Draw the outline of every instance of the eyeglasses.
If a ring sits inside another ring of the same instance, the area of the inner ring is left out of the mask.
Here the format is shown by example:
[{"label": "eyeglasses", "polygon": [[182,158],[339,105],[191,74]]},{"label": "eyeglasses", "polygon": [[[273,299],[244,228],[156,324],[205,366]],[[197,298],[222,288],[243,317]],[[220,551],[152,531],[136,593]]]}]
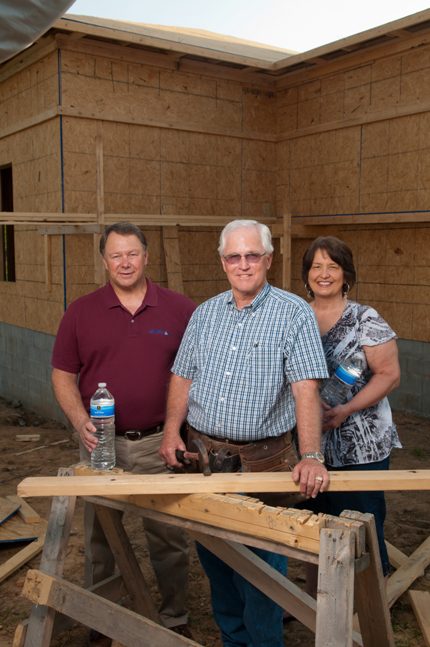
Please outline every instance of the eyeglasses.
[{"label": "eyeglasses", "polygon": [[231,254],[223,257],[228,265],[238,265],[243,257],[247,264],[253,265],[258,263],[267,253],[249,253],[244,255],[236,254]]}]

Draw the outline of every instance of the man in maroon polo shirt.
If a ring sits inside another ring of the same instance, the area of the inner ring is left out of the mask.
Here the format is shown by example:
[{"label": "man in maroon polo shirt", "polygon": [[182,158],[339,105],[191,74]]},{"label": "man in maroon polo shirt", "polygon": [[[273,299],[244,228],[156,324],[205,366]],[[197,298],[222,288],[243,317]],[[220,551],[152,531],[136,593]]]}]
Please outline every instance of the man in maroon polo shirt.
[{"label": "man in maroon polo shirt", "polygon": [[[188,298],[152,283],[144,274],[148,259],[146,239],[139,228],[129,223],[117,223],[107,227],[100,241],[100,251],[110,281],[105,286],[76,300],[67,309],[60,324],[52,355],[52,381],[56,398],[80,439],[82,457],[87,458],[96,445],[95,428],[88,417],[90,399],[100,381],[106,382],[115,399],[116,449],[116,465],[134,473],[157,473],[167,471],[158,453],[161,440],[170,370],[183,334],[196,305]],[[161,596],[160,616],[167,627],[188,636],[185,600],[188,575],[188,541],[181,529],[147,519],[144,523],[151,561],[156,575]],[[85,511],[86,545],[86,585],[91,585],[111,575],[114,569],[114,559],[94,512],[93,506],[87,505]]]}]

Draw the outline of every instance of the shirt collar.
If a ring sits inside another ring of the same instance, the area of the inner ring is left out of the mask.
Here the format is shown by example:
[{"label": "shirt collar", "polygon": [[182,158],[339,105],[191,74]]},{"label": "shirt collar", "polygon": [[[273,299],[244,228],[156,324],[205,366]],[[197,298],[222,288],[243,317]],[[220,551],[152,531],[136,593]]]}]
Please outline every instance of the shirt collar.
[{"label": "shirt collar", "polygon": [[[140,311],[145,307],[150,306],[158,306],[158,295],[156,286],[150,279],[146,278],[146,282],[147,288],[145,296],[141,305],[138,310],[135,314]],[[107,283],[104,287],[104,294],[106,306],[109,308],[119,307],[123,307],[111,284]]]},{"label": "shirt collar", "polygon": [[[269,294],[271,290],[271,286],[268,282],[263,287],[257,294],[252,302],[246,306],[245,306],[244,310],[249,309],[254,311],[260,307],[266,299]],[[232,290],[230,290],[227,294],[226,304],[235,306],[235,302]]]}]

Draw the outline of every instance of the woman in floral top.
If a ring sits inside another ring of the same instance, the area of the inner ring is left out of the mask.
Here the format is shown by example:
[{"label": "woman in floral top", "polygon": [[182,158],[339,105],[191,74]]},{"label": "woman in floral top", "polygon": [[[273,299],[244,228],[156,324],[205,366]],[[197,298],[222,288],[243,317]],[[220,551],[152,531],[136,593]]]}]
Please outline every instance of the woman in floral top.
[{"label": "woman in floral top", "polygon": [[[353,387],[348,401],[331,408],[323,402],[323,452],[329,470],[388,470],[391,448],[401,446],[387,396],[400,382],[400,371],[395,333],[373,308],[348,300],[347,295],[355,282],[356,276],[351,249],[342,241],[331,236],[317,238],[310,246],[303,256],[302,276],[318,322],[330,376],[338,366],[354,356],[361,361],[363,372]],[[329,492],[318,497],[316,504],[317,510],[336,515],[347,509],[373,513],[375,520],[384,575],[389,572],[390,567],[384,540],[383,526],[386,512],[384,492]]]}]

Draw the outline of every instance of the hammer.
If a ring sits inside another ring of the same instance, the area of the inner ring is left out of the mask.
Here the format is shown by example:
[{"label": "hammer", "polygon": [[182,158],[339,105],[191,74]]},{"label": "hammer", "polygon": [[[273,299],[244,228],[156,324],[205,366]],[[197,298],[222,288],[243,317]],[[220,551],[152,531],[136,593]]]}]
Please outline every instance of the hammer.
[{"label": "hammer", "polygon": [[212,473],[209,464],[209,459],[207,450],[203,442],[200,438],[192,439],[192,443],[196,446],[198,452],[192,452],[180,450],[176,450],[176,459],[185,466],[189,466],[193,462],[198,465],[198,471],[202,473],[206,476],[210,476]]}]

